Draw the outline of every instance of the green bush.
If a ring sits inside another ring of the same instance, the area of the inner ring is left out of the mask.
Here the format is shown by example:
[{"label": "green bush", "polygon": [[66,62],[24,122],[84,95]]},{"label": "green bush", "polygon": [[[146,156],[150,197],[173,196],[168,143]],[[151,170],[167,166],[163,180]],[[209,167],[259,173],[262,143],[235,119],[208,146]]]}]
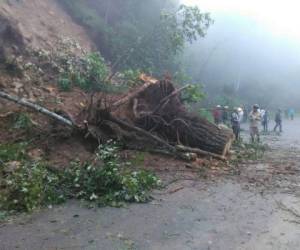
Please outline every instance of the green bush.
[{"label": "green bush", "polygon": [[73,196],[80,199],[91,201],[95,200],[100,204],[117,204],[121,202],[147,202],[150,198],[149,191],[159,185],[159,181],[157,177],[150,173],[142,170],[134,171],[124,169],[120,164],[117,153],[117,148],[115,144],[110,144],[108,145],[100,146],[97,156],[98,160],[102,160],[103,166],[86,164],[82,167],[80,164],[76,163],[70,168],[66,170],[64,183],[68,183],[72,185],[68,187]]},{"label": "green bush", "polygon": [[68,76],[69,75],[64,75],[60,77],[58,81],[58,85],[60,90],[65,91],[70,91],[71,89],[71,82]]},{"label": "green bush", "polygon": [[182,100],[188,104],[195,103],[199,102],[204,99],[205,95],[202,88],[203,88],[202,85],[196,84],[192,84],[194,85],[190,85],[187,89],[186,88],[182,94]]},{"label": "green bush", "polygon": [[64,195],[59,190],[59,178],[56,174],[52,173],[41,163],[23,163],[16,171],[5,173],[5,178],[1,181],[0,200],[0,210],[21,212],[22,211],[29,212],[35,209],[37,209],[46,205],[57,204],[64,200]]},{"label": "green bush", "polygon": [[140,70],[136,70],[130,69],[122,72],[122,79],[128,87],[135,87],[140,84],[141,84],[141,80],[140,82],[139,77],[142,72]]},{"label": "green bush", "polygon": [[33,124],[29,116],[25,113],[19,113],[15,115],[14,120],[13,128],[15,129],[19,129],[28,130],[33,126]]},{"label": "green bush", "polygon": [[64,91],[69,91],[72,86],[77,86],[82,89],[86,91],[102,91],[107,92],[111,91],[112,87],[106,80],[108,76],[108,70],[104,60],[102,56],[98,53],[93,53],[86,55],[86,57],[81,59],[80,62],[76,61],[68,61],[67,66],[60,76],[58,84],[60,88]]},{"label": "green bush", "polygon": [[203,108],[202,108],[200,109],[199,110],[199,115],[203,118],[204,118],[209,121],[212,122],[214,122],[213,116],[211,111]]},{"label": "green bush", "polygon": [[[74,198],[96,202],[100,205],[110,205],[115,206],[120,205],[124,202],[146,202],[151,198],[149,192],[153,188],[158,187],[160,182],[156,176],[146,171],[140,170],[134,171],[126,168],[127,164],[121,164],[118,155],[118,149],[115,143],[110,143],[100,147],[97,153],[97,164],[82,164],[78,162],[73,162],[70,167],[63,171],[51,171],[43,162],[31,162],[27,159],[25,145],[0,145],[0,155],[2,162],[0,170],[0,215],[13,212],[29,212],[42,207],[63,202],[67,198]],[[8,166],[15,160],[16,165],[12,170]]]},{"label": "green bush", "polygon": [[19,161],[23,160],[27,158],[26,151],[27,143],[21,142],[23,143],[7,144],[0,144],[0,165],[6,162],[13,161]]}]

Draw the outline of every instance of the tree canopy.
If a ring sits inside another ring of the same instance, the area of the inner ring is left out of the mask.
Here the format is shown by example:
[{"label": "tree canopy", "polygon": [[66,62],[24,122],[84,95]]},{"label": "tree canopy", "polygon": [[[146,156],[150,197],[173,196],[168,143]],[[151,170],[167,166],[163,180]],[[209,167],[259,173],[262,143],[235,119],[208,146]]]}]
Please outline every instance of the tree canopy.
[{"label": "tree canopy", "polygon": [[179,64],[176,59],[182,52],[186,43],[191,43],[201,37],[204,37],[208,28],[213,22],[208,13],[202,13],[198,7],[192,7],[179,4],[177,0],[153,0],[149,1],[133,0],[63,0],[62,2],[66,8],[77,21],[86,26],[92,35],[101,53],[107,60],[111,62],[113,68],[119,70],[138,69],[155,74],[161,74],[165,72],[175,73],[178,70]]}]

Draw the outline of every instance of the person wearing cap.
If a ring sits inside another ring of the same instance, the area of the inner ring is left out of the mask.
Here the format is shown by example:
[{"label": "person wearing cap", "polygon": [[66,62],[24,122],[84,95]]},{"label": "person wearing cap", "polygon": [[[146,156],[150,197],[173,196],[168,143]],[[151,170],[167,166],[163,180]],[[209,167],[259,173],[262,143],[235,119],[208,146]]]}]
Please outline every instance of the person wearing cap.
[{"label": "person wearing cap", "polygon": [[264,132],[268,132],[269,115],[269,114],[268,110],[264,110],[264,111],[262,115],[262,122],[263,130]]},{"label": "person wearing cap", "polygon": [[260,105],[256,104],[253,107],[253,108],[249,115],[250,125],[250,132],[251,140],[254,144],[255,140],[257,140],[258,143],[260,141],[259,126],[261,119],[261,114],[259,111],[259,106]]},{"label": "person wearing cap", "polygon": [[234,133],[236,141],[237,140],[241,139],[240,138],[240,123],[241,119],[239,115],[239,111],[238,108],[234,108],[234,110],[232,114],[231,115],[231,121],[232,129]]},{"label": "person wearing cap", "polygon": [[274,132],[276,132],[276,131],[279,126],[279,131],[281,134],[282,130],[282,114],[281,109],[278,109],[275,115],[275,122],[276,124],[274,128]]}]

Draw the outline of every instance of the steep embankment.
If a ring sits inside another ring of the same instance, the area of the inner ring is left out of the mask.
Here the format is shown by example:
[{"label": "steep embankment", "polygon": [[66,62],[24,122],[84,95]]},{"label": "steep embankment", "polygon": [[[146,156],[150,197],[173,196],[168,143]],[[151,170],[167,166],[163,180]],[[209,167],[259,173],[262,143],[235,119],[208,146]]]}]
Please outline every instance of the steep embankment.
[{"label": "steep embankment", "polygon": [[51,49],[56,44],[57,40],[63,37],[69,37],[78,42],[81,46],[87,50],[91,49],[93,44],[83,28],[73,22],[71,17],[65,12],[55,0],[32,0],[28,1],[20,0],[8,0],[7,3],[0,4],[0,15],[1,19],[6,18],[7,22],[0,22],[1,30],[7,26],[7,24],[16,27],[23,38],[26,45],[36,49]]},{"label": "steep embankment", "polygon": [[[0,87],[5,88],[21,89],[20,84],[13,84],[20,80],[28,86],[34,82],[53,80],[53,70],[48,69],[57,67],[53,62],[57,58],[49,58],[51,53],[59,51],[62,58],[66,49],[73,54],[81,55],[83,51],[91,51],[94,47],[93,43],[85,31],[84,28],[73,22],[71,17],[67,14],[55,0],[32,0],[28,1],[18,0],[8,0],[0,3],[0,68],[1,72],[0,79]],[[29,68],[33,69],[32,65],[36,68],[36,72],[29,72]],[[42,80],[35,77],[39,72],[43,78]],[[45,65],[46,60],[53,65]],[[27,97],[32,98],[27,93]],[[16,91],[16,94],[21,94]]]},{"label": "steep embankment", "polygon": [[[13,95],[17,95],[38,103],[52,110],[74,111],[79,109],[84,95],[78,90],[66,93],[60,92],[57,87],[58,78],[63,71],[63,66],[68,64],[68,60],[73,60],[92,50],[95,46],[85,31],[84,28],[73,22],[72,18],[63,10],[56,0],[5,0],[0,2],[0,90]],[[42,140],[46,145],[36,142],[43,151],[47,151],[50,160],[53,159],[59,163],[71,159],[85,151],[80,143],[60,140],[55,139],[52,132],[55,128],[48,119],[26,110],[26,114],[31,120],[35,127],[30,129],[31,137],[45,135],[48,140]],[[26,132],[14,129],[16,121],[26,121],[19,111],[25,112],[20,107],[0,99],[0,143],[11,143],[17,141],[27,140],[28,136]]]}]

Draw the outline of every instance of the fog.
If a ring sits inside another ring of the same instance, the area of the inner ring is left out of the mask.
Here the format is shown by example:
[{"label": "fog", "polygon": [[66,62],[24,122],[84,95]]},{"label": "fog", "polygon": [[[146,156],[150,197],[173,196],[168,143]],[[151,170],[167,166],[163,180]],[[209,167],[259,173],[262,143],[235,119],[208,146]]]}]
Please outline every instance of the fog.
[{"label": "fog", "polygon": [[235,0],[227,1],[228,5],[223,2],[214,0],[204,0],[194,1],[190,0],[183,3],[190,4],[196,4],[204,11],[209,11],[215,22],[209,29],[206,37],[188,47],[185,57],[188,73],[193,76],[195,80],[202,83],[210,96],[220,95],[226,86],[232,91],[232,95],[246,103],[250,104],[254,102],[270,108],[286,108],[290,106],[300,108],[300,77],[299,73],[300,63],[300,18],[295,15],[296,5],[292,5],[290,1],[285,1],[286,5],[280,4],[275,5],[261,4],[256,1],[243,1],[244,5]]}]

